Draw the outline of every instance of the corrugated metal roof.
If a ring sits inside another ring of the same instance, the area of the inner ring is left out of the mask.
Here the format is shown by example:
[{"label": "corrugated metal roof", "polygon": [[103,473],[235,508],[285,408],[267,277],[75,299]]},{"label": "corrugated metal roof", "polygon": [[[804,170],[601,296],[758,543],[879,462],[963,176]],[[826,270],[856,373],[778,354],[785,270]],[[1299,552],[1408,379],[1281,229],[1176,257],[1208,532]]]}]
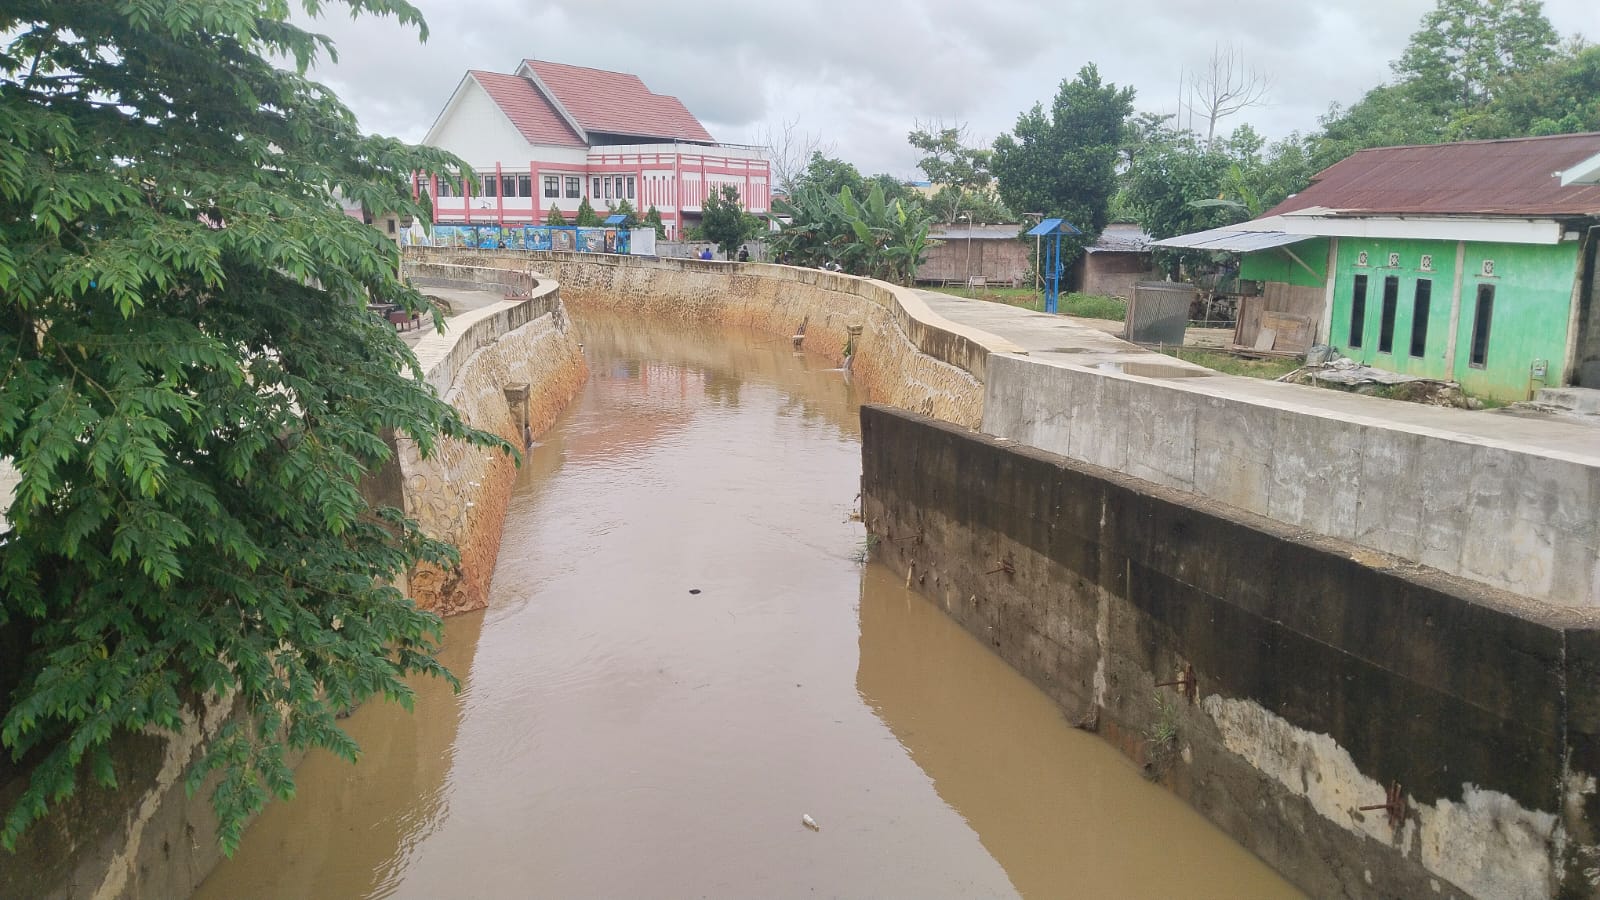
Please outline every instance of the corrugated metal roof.
[{"label": "corrugated metal roof", "polygon": [[1310,235],[1295,234],[1278,231],[1251,231],[1238,226],[1230,226],[1154,241],[1151,246],[1156,247],[1235,252],[1249,252],[1287,245],[1308,239]]},{"label": "corrugated metal roof", "polygon": [[1151,237],[1137,225],[1122,223],[1114,223],[1107,226],[1095,243],[1084,249],[1089,253],[1114,252],[1134,253],[1149,252],[1151,241]]},{"label": "corrugated metal roof", "polygon": [[1579,216],[1600,214],[1600,185],[1561,185],[1561,174],[1600,153],[1600,133],[1364,149],[1317,174],[1308,188],[1264,214],[1272,216],[1320,206],[1345,215],[1380,215]]},{"label": "corrugated metal roof", "polygon": [[666,140],[714,143],[712,136],[676,97],[653,94],[636,75],[530,59],[523,62],[552,93],[555,99],[586,131]]},{"label": "corrugated metal roof", "polygon": [[576,133],[542,93],[526,78],[476,70],[469,73],[530,143],[574,147],[586,147],[585,143]]}]

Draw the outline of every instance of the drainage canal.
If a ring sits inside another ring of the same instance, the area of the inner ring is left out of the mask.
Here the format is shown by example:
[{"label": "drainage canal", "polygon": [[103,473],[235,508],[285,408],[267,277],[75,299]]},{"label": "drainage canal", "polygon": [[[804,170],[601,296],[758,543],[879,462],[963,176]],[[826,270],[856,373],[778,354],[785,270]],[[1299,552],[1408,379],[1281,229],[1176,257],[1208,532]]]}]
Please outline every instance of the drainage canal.
[{"label": "drainage canal", "polygon": [[864,529],[851,519],[860,470],[857,405],[840,372],[780,341],[744,333],[646,334],[612,320],[579,320],[592,378],[569,414],[531,451],[512,500],[489,610],[448,620],[445,660],[466,684],[459,696],[434,681],[421,682],[414,716],[375,702],[346,721],[366,752],[358,767],[318,755],[301,765],[297,798],[272,805],[198,892],[201,897],[529,896],[1091,896],[1285,897],[1294,890],[1095,737],[1072,729],[1051,701],[883,567],[862,561]]}]

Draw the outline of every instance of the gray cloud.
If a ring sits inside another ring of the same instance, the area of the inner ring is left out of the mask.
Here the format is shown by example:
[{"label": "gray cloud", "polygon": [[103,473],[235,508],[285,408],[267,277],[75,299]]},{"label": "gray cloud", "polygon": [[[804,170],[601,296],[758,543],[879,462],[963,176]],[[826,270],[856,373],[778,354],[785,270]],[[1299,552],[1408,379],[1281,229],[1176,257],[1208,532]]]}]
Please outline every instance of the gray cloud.
[{"label": "gray cloud", "polygon": [[[646,0],[530,4],[516,0],[412,0],[426,15],[432,34],[426,43],[389,21],[334,16],[310,24],[338,42],[340,64],[319,66],[314,75],[337,90],[369,130],[420,140],[468,67],[508,72],[525,56],[632,72],[659,93],[677,95],[721,140],[750,141],[762,124],[795,119],[865,171],[913,175],[915,155],[903,139],[916,120],[967,121],[973,135],[990,138],[1010,128],[1022,110],[1053,97],[1059,82],[1093,60],[1107,80],[1137,88],[1137,109],[1175,112],[1182,73],[1202,67],[1215,46],[1235,46],[1272,81],[1267,104],[1228,121],[1228,127],[1247,121],[1271,138],[1312,129],[1331,103],[1348,104],[1382,81],[1432,0],[1345,0],[1337,4],[1265,0],[1156,0],[1119,4],[1096,0],[873,0],[751,3],[747,0],[713,0],[677,4]],[[1584,31],[1600,38],[1600,21],[1589,0],[1547,0],[1546,12],[1562,34]]]}]

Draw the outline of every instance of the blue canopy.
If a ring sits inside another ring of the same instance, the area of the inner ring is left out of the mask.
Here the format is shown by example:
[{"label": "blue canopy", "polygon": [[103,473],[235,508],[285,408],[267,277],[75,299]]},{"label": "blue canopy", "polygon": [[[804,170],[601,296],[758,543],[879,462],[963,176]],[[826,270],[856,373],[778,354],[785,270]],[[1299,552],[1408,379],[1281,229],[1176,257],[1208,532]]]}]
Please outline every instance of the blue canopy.
[{"label": "blue canopy", "polygon": [[621,214],[613,214],[604,219],[603,224],[613,226],[620,225],[626,220],[626,216]]},{"label": "blue canopy", "polygon": [[1037,225],[1025,233],[1026,236],[1043,236],[1055,234],[1077,235],[1082,234],[1081,230],[1061,218],[1049,218],[1043,220]]}]

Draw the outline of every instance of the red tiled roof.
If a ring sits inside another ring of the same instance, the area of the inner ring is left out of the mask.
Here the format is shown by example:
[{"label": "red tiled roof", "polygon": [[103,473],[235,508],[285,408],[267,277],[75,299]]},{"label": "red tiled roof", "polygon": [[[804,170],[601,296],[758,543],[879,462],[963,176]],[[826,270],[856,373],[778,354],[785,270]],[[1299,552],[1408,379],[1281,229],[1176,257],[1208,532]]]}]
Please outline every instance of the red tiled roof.
[{"label": "red tiled roof", "polygon": [[543,94],[527,78],[474,70],[470,74],[530,143],[585,148],[585,143]]},{"label": "red tiled roof", "polygon": [[537,60],[524,60],[526,64],[585,131],[662,139],[713,143],[714,139],[677,98],[653,93],[635,75]]},{"label": "red tiled roof", "polygon": [[1381,214],[1548,216],[1600,214],[1600,185],[1560,185],[1560,173],[1600,153],[1600,132],[1546,137],[1365,149],[1315,175],[1310,186],[1263,215],[1270,216],[1318,207],[1354,213]]}]

